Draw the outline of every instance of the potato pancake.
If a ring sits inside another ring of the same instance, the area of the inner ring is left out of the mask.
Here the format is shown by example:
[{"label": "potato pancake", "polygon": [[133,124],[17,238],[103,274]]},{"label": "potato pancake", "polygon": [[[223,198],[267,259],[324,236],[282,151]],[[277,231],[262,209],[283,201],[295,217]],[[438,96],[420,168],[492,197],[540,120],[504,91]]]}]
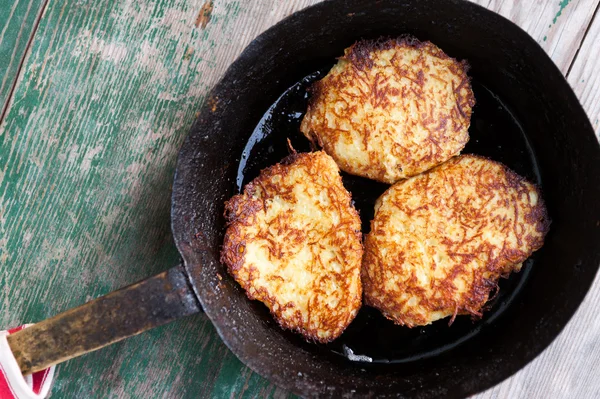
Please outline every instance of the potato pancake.
[{"label": "potato pancake", "polygon": [[409,36],[376,41],[360,41],[345,50],[344,55],[325,77],[311,86],[312,96],[300,129],[307,138],[321,147],[335,159],[341,169],[349,173],[391,184],[401,179],[421,173],[459,154],[469,139],[468,130],[475,100],[467,74],[468,64],[464,61],[460,62],[448,56],[434,44],[420,41]]},{"label": "potato pancake", "polygon": [[375,216],[371,223],[371,232],[366,236],[362,275],[365,303],[378,309],[388,318],[399,324],[411,327],[425,325],[442,318],[465,314],[479,317],[491,291],[497,288],[498,279],[520,269],[521,263],[540,247],[549,228],[549,220],[538,188],[500,163],[479,156],[463,155],[452,159],[426,173],[398,182],[387,190],[377,201]]},{"label": "potato pancake", "polygon": [[291,155],[278,164],[263,170],[257,178],[245,186],[243,194],[236,195],[225,204],[225,214],[228,224],[220,260],[227,266],[229,272],[244,289],[250,299],[257,299],[265,304],[282,327],[298,332],[308,339],[321,342],[328,342],[338,337],[355,317],[361,305],[362,290],[360,272],[363,249],[360,217],[352,205],[350,193],[343,186],[339,169],[334,160],[324,152],[300,153]]}]

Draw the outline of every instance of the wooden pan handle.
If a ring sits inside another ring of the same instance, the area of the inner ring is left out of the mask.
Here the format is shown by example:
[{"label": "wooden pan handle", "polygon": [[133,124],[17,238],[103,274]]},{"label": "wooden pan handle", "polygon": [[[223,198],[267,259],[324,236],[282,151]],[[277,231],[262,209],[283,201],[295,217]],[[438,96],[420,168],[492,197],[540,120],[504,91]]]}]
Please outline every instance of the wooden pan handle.
[{"label": "wooden pan handle", "polygon": [[185,269],[180,265],[157,275],[119,290],[48,319],[8,336],[8,341],[23,374],[27,375],[103,347],[182,317],[201,311],[200,305],[187,278]]}]

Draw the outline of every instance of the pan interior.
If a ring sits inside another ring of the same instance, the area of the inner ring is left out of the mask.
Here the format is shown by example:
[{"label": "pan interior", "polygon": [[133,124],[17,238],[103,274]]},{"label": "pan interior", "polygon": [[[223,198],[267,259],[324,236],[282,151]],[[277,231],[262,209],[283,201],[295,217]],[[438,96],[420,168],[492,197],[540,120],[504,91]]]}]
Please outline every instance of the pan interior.
[{"label": "pan interior", "polygon": [[[495,299],[486,305],[489,309],[480,320],[473,321],[467,316],[459,316],[449,328],[447,319],[440,320],[428,326],[417,328],[398,327],[385,318],[375,309],[363,306],[357,317],[340,338],[327,345],[307,344],[301,337],[289,332],[284,333],[288,340],[311,351],[323,352],[333,357],[344,357],[347,361],[381,363],[406,363],[421,360],[442,354],[471,339],[502,315],[523,289],[536,262],[534,256],[526,261],[521,271],[499,282],[500,290]],[[299,131],[300,123],[305,113],[309,96],[307,89],[311,83],[325,76],[332,65],[327,65],[305,77],[286,90],[266,111],[250,137],[240,158],[236,183],[238,192],[259,174],[261,170],[276,163],[289,154],[287,142],[288,137],[296,151],[310,151],[309,141]],[[540,186],[541,182],[535,155],[520,122],[507,104],[489,88],[474,78],[472,84],[476,100],[469,131],[470,140],[462,153],[472,153],[486,156],[505,164],[516,172]],[[344,185],[350,192],[361,217],[363,233],[367,233],[374,213],[375,200],[390,186],[364,178],[342,173]],[[260,310],[266,320],[270,317],[267,308],[261,305]]]}]

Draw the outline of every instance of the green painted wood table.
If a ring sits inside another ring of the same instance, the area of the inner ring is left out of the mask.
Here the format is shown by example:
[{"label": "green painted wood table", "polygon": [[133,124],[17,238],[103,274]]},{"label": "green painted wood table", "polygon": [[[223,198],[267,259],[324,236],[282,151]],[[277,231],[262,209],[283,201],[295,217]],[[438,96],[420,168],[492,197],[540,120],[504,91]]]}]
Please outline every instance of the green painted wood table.
[{"label": "green painted wood table", "polygon": [[[0,327],[38,321],[174,265],[178,258],[169,230],[170,188],[177,152],[209,90],[232,61],[254,37],[284,17],[317,0],[260,1],[201,0],[0,0]],[[219,339],[205,315],[195,315],[60,365],[53,393],[55,398],[215,398],[286,397],[291,396],[243,366]],[[600,125],[600,33],[599,0],[539,0],[531,3],[517,0],[481,0],[477,2],[505,16],[526,29],[550,55],[568,79],[586,109],[596,130]],[[596,378],[600,363],[600,319],[596,317],[600,300],[600,281],[596,281],[584,304],[554,344],[520,373],[476,398],[600,398],[600,381]]]}]

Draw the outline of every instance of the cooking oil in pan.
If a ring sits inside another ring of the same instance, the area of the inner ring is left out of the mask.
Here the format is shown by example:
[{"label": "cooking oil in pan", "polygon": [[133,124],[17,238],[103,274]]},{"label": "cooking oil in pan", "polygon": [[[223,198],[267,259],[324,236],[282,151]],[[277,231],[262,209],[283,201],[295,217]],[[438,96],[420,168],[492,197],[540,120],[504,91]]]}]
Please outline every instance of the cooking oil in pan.
[{"label": "cooking oil in pan", "polygon": [[[365,365],[369,363],[409,363],[422,360],[448,352],[488,328],[506,311],[525,285],[535,261],[535,257],[525,261],[521,272],[499,282],[500,291],[494,300],[486,305],[489,309],[481,320],[473,321],[467,316],[458,316],[450,328],[447,318],[419,328],[409,328],[395,325],[384,317],[375,309],[365,306],[340,338],[327,345],[307,343],[299,336],[290,332],[282,332],[288,339],[310,351],[316,351]],[[272,105],[263,116],[250,137],[243,152],[237,174],[237,187],[240,192],[244,185],[259,175],[261,170],[276,163],[289,154],[288,139],[297,152],[311,151],[310,143],[298,130],[309,99],[308,86],[326,74],[328,67],[307,76],[286,90]],[[474,108],[469,132],[470,140],[462,153],[472,153],[486,156],[503,163],[532,182],[541,183],[535,156],[522,127],[515,115],[490,89],[474,79],[472,85],[477,104]],[[361,216],[363,233],[368,233],[371,219],[373,218],[375,200],[390,186],[367,179],[342,173],[344,185],[351,192],[354,203]],[[265,306],[266,317],[269,317]]]}]

